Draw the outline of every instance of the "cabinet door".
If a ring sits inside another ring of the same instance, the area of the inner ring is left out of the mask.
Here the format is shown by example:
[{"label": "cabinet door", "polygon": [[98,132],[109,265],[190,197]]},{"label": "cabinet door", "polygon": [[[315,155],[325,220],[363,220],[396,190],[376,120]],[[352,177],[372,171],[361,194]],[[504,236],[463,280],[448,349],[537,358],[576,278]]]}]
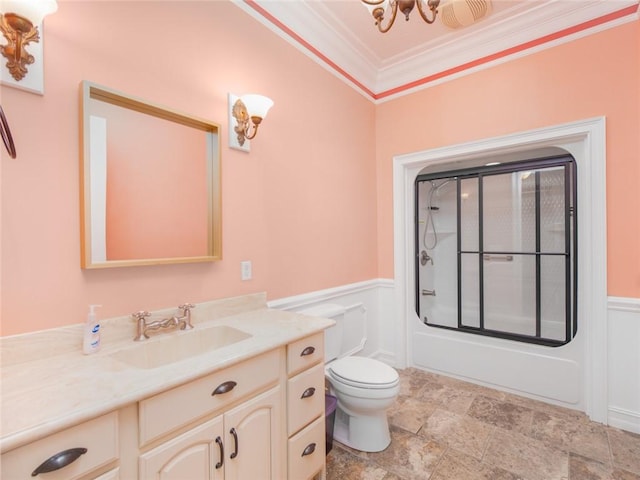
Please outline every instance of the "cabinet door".
[{"label": "cabinet door", "polygon": [[281,412],[281,405],[282,399],[279,386],[243,403],[225,414],[225,453],[227,457],[225,463],[225,480],[245,480],[249,479],[272,480],[280,480],[285,477],[284,473],[284,442]]},{"label": "cabinet door", "polygon": [[219,416],[159,446],[140,456],[139,462],[140,474],[140,480],[183,480],[187,479],[200,480],[222,480],[224,476],[224,466],[222,458],[223,418]]}]

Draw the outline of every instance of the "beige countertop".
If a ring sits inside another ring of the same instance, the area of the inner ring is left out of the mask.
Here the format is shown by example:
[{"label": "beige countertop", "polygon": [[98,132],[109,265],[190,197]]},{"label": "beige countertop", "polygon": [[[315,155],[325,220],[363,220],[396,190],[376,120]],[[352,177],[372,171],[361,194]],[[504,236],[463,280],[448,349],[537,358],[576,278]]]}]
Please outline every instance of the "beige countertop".
[{"label": "beige countertop", "polygon": [[[139,346],[132,340],[135,333],[135,324],[128,316],[101,322],[102,350],[89,356],[81,353],[82,325],[74,326],[0,339],[1,364],[1,410],[0,451],[7,451],[70,426],[116,409],[267,351],[274,349],[323,330],[334,324],[332,320],[266,308],[264,293],[198,304],[193,312],[194,329],[188,332],[170,331],[155,333],[147,342],[163,340],[171,335],[194,335],[198,330],[218,325],[226,325],[250,334],[250,338],[195,356],[155,368],[136,368],[113,357],[116,351]],[[160,316],[177,314],[174,310],[153,313]]]}]

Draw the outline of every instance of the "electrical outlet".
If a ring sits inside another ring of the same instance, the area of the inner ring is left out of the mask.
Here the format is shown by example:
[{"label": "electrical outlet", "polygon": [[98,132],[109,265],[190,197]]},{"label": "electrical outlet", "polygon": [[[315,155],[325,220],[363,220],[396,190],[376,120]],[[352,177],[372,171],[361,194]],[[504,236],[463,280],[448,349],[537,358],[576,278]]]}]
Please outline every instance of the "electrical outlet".
[{"label": "electrical outlet", "polygon": [[241,264],[241,280],[250,280],[252,277],[252,266],[251,261],[242,261]]}]

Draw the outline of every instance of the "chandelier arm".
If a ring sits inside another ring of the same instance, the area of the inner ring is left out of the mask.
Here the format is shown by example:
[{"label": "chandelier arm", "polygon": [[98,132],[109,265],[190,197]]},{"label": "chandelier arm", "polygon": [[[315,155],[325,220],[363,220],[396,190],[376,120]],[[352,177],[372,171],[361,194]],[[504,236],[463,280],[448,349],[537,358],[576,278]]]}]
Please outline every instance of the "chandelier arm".
[{"label": "chandelier arm", "polygon": [[363,3],[372,6],[376,6],[380,5],[385,1],[383,0],[361,0],[362,2]]},{"label": "chandelier arm", "polygon": [[388,32],[393,25],[396,18],[397,13],[398,9],[398,4],[396,0],[391,0],[390,4],[392,7],[392,15],[386,27],[382,27],[382,18],[379,19],[377,23],[378,28],[381,33],[385,33]]},{"label": "chandelier arm", "polygon": [[423,9],[422,4],[424,0],[416,0],[418,10],[422,18],[426,23],[431,24],[436,20],[437,12],[437,8],[439,4],[439,0],[436,1],[430,0],[427,2],[429,9],[432,13],[432,17],[433,18],[429,19],[426,13]]}]

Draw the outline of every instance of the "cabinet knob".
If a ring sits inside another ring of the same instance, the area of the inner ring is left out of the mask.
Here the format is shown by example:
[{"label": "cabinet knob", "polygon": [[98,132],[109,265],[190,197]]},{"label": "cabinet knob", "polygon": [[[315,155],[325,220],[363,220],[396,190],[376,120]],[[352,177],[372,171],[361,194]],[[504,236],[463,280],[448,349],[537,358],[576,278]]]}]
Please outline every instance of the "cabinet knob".
[{"label": "cabinet knob", "polygon": [[226,381],[221,384],[217,387],[215,389],[212,393],[211,396],[215,396],[217,394],[222,394],[227,393],[232,390],[234,389],[237,384],[236,382],[232,381]]},{"label": "cabinet knob", "polygon": [[315,392],[315,388],[313,387],[308,387],[302,394],[301,399],[304,399],[313,396]]},{"label": "cabinet knob", "polygon": [[301,356],[307,356],[313,354],[315,351],[315,347],[311,346],[307,346],[309,347],[304,348],[300,355]]},{"label": "cabinet knob", "polygon": [[316,447],[316,443],[311,443],[304,449],[301,456],[303,457],[311,454],[314,453]]},{"label": "cabinet knob", "polygon": [[42,473],[46,473],[58,470],[63,468],[77,460],[79,457],[87,452],[87,448],[71,448],[58,453],[52,456],[40,465],[32,472],[31,476],[34,477]]}]

